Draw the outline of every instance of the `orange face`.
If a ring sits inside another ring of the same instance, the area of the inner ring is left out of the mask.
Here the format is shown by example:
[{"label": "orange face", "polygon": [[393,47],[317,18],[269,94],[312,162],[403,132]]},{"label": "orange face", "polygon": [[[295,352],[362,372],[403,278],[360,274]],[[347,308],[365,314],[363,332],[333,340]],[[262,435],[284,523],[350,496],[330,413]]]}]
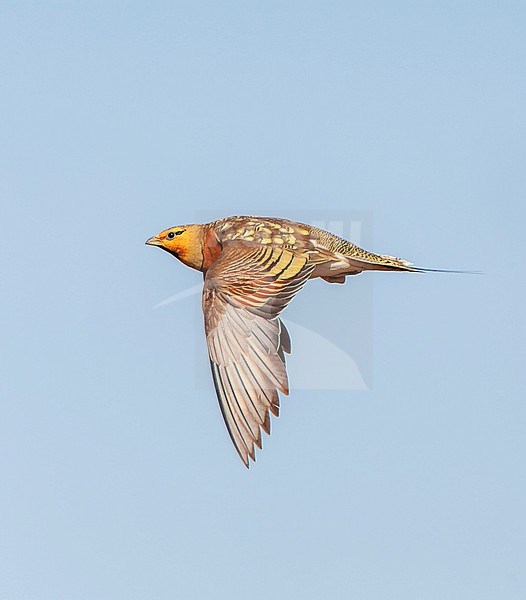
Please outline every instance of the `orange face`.
[{"label": "orange face", "polygon": [[175,256],[187,265],[196,269],[200,269],[203,262],[203,241],[204,233],[201,225],[184,225],[170,228],[162,231],[158,234],[150,238],[146,242],[147,245],[157,246]]}]

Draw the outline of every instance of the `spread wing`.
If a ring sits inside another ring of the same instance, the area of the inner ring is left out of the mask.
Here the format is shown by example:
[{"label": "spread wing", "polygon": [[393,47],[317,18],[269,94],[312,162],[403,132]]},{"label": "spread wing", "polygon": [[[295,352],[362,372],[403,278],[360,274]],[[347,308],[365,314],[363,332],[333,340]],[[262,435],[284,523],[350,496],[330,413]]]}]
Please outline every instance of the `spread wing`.
[{"label": "spread wing", "polygon": [[311,275],[314,266],[308,263],[308,256],[278,247],[253,245],[237,241],[226,244],[221,254],[206,273],[203,292],[203,308],[207,343],[214,383],[222,414],[234,446],[245,465],[249,467],[249,457],[255,461],[255,444],[261,449],[261,429],[270,434],[270,412],[277,416],[279,412],[278,390],[288,395],[288,383],[284,353],[290,353],[290,337],[278,316]]}]

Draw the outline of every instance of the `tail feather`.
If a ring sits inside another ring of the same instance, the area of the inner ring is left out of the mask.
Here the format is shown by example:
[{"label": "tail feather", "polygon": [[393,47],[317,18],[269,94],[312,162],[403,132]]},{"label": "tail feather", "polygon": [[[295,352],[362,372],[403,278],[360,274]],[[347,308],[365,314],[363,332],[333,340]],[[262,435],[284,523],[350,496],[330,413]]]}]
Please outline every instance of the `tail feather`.
[{"label": "tail feather", "polygon": [[363,251],[363,255],[359,257],[353,256],[348,256],[349,262],[352,267],[363,271],[368,270],[395,271],[426,273],[427,272],[467,274],[483,274],[479,271],[454,270],[444,269],[438,269],[419,267],[408,261],[395,257],[387,255],[379,255]]},{"label": "tail feather", "polygon": [[413,272],[423,272],[421,273],[430,272],[444,273],[463,274],[468,274],[481,275],[485,273],[481,271],[459,270],[437,269],[415,267],[415,265],[412,269]]}]

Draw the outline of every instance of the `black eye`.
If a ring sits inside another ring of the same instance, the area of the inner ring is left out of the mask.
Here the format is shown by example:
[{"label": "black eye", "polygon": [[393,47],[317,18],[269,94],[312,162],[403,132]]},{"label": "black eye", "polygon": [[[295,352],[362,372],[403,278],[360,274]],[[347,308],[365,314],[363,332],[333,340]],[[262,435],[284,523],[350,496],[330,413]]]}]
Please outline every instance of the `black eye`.
[{"label": "black eye", "polygon": [[175,234],[172,230],[167,236],[168,239],[173,239],[175,236]]}]

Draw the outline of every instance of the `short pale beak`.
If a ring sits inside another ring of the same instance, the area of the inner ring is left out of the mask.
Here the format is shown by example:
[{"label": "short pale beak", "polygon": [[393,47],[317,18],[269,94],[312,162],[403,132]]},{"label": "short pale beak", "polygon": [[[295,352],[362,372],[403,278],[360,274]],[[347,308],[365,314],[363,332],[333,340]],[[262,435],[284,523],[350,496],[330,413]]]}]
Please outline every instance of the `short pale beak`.
[{"label": "short pale beak", "polygon": [[147,245],[158,246],[162,245],[162,241],[156,236],[152,236],[144,243]]}]

